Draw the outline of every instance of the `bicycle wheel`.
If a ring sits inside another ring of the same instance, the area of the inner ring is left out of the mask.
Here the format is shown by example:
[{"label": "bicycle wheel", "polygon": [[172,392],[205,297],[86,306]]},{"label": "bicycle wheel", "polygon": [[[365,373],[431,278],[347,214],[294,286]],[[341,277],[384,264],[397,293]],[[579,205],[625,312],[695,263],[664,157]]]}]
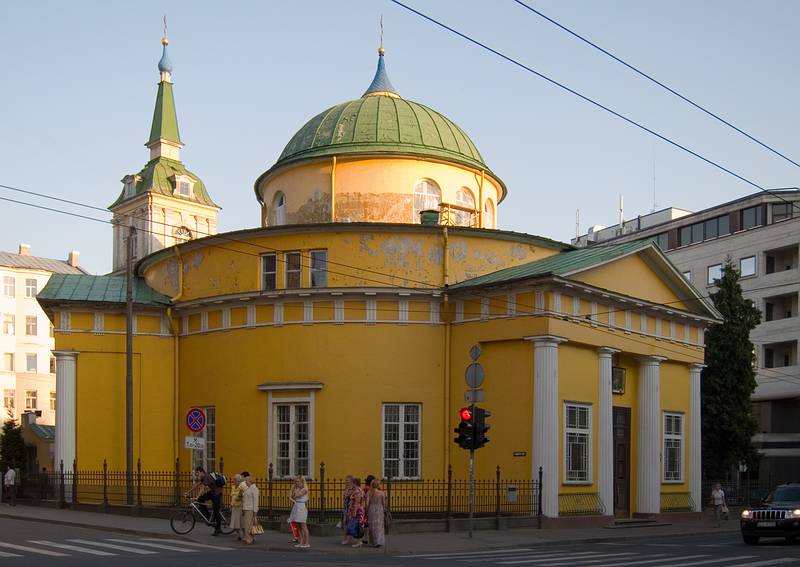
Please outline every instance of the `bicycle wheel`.
[{"label": "bicycle wheel", "polygon": [[195,526],[196,519],[194,514],[191,511],[183,509],[184,510],[179,510],[172,514],[170,518],[170,524],[171,528],[176,534],[183,535],[189,533]]},{"label": "bicycle wheel", "polygon": [[226,507],[220,511],[221,517],[221,532],[226,535],[231,534],[234,530],[231,524],[231,512],[230,508]]}]

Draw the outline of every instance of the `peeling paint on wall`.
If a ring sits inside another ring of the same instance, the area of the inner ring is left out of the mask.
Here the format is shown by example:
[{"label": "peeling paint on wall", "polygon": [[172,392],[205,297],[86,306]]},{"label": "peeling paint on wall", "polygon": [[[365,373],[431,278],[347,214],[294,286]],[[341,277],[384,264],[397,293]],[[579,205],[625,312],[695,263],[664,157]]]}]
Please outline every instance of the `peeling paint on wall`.
[{"label": "peeling paint on wall", "polygon": [[414,222],[413,215],[413,195],[394,193],[375,193],[337,192],[336,199],[336,222],[352,222],[371,221],[407,223]]}]

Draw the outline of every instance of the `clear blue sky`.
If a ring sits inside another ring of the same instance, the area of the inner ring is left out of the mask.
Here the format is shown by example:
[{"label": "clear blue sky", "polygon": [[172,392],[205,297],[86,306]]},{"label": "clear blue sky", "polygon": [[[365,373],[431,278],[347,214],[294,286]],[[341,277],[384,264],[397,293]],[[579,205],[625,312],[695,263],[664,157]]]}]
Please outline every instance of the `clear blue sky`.
[{"label": "clear blue sky", "polygon": [[[575,208],[582,208],[582,225],[615,223],[618,194],[625,194],[626,218],[652,210],[654,161],[657,204],[698,210],[756,190],[383,0],[248,2],[191,1],[33,1],[0,3],[0,183],[105,207],[120,193],[122,176],[138,171],[147,159],[146,141],[156,92],[162,14],[167,14],[184,163],[204,180],[214,200],[222,206],[219,231],[258,226],[259,213],[252,182],[275,161],[286,142],[313,115],[334,104],[360,96],[374,75],[379,17],[384,16],[388,74],[401,95],[433,107],[459,124],[473,139],[491,168],[508,184],[509,196],[498,209],[499,227],[567,240],[575,234]],[[792,1],[529,1],[537,8],[683,92],[800,161],[798,126],[798,70],[800,3]],[[411,4],[768,187],[800,186],[800,170],[720,125],[510,1],[407,0]],[[109,271],[111,260],[111,228],[103,225],[0,201],[0,250],[16,251],[19,242],[30,243],[34,254],[64,259],[69,249],[79,249],[83,266],[95,274]],[[111,215],[69,207],[0,189],[0,196],[26,200],[108,219]]]}]

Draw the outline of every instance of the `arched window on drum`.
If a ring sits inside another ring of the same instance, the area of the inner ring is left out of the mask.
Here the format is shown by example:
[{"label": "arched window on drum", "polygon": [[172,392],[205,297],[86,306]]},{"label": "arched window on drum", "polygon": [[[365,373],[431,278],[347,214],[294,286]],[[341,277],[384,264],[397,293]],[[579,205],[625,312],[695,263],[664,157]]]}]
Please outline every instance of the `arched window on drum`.
[{"label": "arched window on drum", "polygon": [[455,204],[464,208],[470,209],[472,212],[468,211],[456,210],[455,219],[455,224],[459,226],[467,226],[471,227],[476,225],[475,219],[476,213],[474,212],[476,207],[475,197],[471,190],[463,186],[461,189],[457,190],[455,198]]},{"label": "arched window on drum", "polygon": [[192,237],[192,233],[190,229],[184,226],[178,226],[174,231],[174,236],[177,243],[178,243],[190,240]]},{"label": "arched window on drum", "polygon": [[487,199],[484,204],[483,219],[483,228],[495,228],[495,205],[491,199]]},{"label": "arched window on drum", "polygon": [[286,224],[286,197],[283,192],[279,191],[274,196],[272,204],[272,224],[277,226]]},{"label": "arched window on drum", "polygon": [[439,205],[441,202],[441,191],[437,183],[430,179],[422,179],[416,183],[414,190],[413,215],[413,222],[420,222],[420,212],[424,210],[434,210],[439,211]]}]

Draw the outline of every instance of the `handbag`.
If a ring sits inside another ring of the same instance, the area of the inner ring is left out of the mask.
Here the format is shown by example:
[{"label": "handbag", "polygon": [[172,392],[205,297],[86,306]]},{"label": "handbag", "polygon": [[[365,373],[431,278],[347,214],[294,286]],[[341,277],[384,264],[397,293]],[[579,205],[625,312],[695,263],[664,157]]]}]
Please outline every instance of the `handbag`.
[{"label": "handbag", "polygon": [[250,535],[260,535],[264,533],[264,529],[260,522],[256,521],[252,526],[250,531]]}]

